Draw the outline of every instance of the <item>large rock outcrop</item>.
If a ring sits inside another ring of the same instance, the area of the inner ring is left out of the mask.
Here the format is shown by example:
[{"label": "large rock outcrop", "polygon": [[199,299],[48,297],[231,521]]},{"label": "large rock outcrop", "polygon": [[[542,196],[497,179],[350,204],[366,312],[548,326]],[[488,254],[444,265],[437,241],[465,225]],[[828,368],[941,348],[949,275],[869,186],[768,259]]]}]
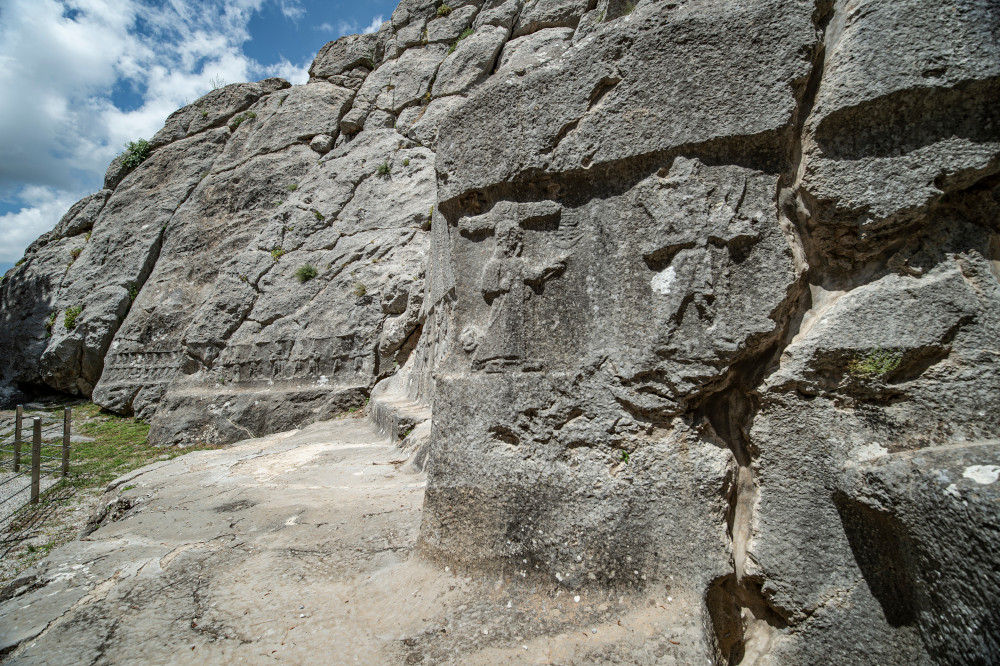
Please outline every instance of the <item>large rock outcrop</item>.
[{"label": "large rock outcrop", "polygon": [[[377,34],[343,38],[322,48],[303,87],[274,80],[226,87],[175,113],[154,140],[152,156],[131,174],[113,163],[103,191],[77,204],[2,283],[3,381],[88,395],[110,409],[152,419],[156,441],[229,440],[302,424],[373,399],[431,413],[420,553],[426,558],[544,588],[677,600],[705,629],[686,653],[723,663],[988,663],[1000,658],[1000,575],[996,570],[1000,417],[1000,11],[991,0],[650,1],[500,0],[448,3],[404,0]],[[319,274],[299,283],[295,269],[307,264]],[[385,430],[408,436],[412,420]]]}]

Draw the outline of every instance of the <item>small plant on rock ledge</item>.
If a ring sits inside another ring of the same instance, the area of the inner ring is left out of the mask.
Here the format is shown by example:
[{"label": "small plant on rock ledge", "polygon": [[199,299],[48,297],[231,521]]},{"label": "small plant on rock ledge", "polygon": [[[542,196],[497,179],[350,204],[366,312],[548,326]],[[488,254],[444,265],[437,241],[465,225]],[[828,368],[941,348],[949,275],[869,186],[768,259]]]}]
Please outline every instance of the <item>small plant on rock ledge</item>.
[{"label": "small plant on rock ledge", "polygon": [[353,294],[359,298],[365,296],[366,292],[366,288],[364,284],[358,281],[355,285],[352,291]]},{"label": "small plant on rock ledge", "polygon": [[233,132],[242,124],[246,121],[257,118],[257,114],[255,112],[250,111],[234,117],[229,123],[229,127]]},{"label": "small plant on rock ledge", "polygon": [[317,269],[310,264],[304,264],[297,269],[295,275],[299,282],[304,283],[316,277],[318,273]]},{"label": "small plant on rock ledge", "polygon": [[138,139],[140,140],[127,142],[124,154],[123,166],[129,169],[133,169],[137,167],[148,158],[151,151],[151,146],[149,142],[144,139]]},{"label": "small plant on rock ledge", "polygon": [[386,177],[390,176],[391,172],[391,167],[387,161],[385,161],[376,168],[376,172],[379,176]]},{"label": "small plant on rock ledge", "polygon": [[437,11],[437,15],[441,17],[448,16],[453,10],[448,4],[443,4],[438,7]]},{"label": "small plant on rock ledge", "polygon": [[467,28],[461,32],[459,36],[454,43],[450,46],[448,53],[450,54],[454,52],[461,41],[472,35],[474,32],[474,28]]},{"label": "small plant on rock ledge", "polygon": [[278,262],[285,253],[284,249],[280,247],[276,247],[270,251],[271,256],[275,262]]},{"label": "small plant on rock ledge", "polygon": [[71,330],[75,328],[77,319],[82,312],[82,307],[78,306],[70,306],[65,311],[64,325],[67,330]]},{"label": "small plant on rock ledge", "polygon": [[853,378],[870,379],[882,378],[899,367],[902,359],[901,352],[890,350],[884,350],[879,347],[875,347],[865,355],[856,357],[848,363],[848,372]]}]

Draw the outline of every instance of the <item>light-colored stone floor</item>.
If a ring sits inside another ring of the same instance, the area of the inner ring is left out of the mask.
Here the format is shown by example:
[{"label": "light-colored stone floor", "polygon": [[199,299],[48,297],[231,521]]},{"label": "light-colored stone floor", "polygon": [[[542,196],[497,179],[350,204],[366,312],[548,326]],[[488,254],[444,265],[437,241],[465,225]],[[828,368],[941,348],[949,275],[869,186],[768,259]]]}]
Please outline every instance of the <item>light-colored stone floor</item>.
[{"label": "light-colored stone floor", "polygon": [[666,605],[647,596],[631,600],[609,592],[597,598],[578,598],[561,588],[521,580],[515,573],[487,579],[421,560],[415,555],[425,478],[402,471],[401,453],[362,419],[344,419],[151,465],[116,481],[107,498],[113,505],[100,530],[58,549],[7,589],[0,605],[0,647],[5,663],[36,664],[299,663],[303,664],[522,663],[706,663],[702,631],[679,598]]}]

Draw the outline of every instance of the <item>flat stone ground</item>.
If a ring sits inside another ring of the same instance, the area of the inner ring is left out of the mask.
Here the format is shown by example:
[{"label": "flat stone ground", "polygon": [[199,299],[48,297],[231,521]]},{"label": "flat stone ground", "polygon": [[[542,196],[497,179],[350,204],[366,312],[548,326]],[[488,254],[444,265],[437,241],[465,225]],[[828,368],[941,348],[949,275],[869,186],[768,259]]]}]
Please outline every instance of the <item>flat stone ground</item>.
[{"label": "flat stone ground", "polygon": [[414,555],[426,478],[402,471],[400,450],[378,436],[366,420],[356,418],[320,423],[302,430],[244,442],[222,450],[197,452],[146,467],[116,481],[106,499],[114,504],[102,527],[89,536],[58,548],[0,595],[0,655],[10,664],[187,664],[191,663],[472,664],[709,663],[703,629],[689,610],[700,602],[647,594],[634,599],[607,592],[593,597],[512,573],[486,579],[422,560]]}]

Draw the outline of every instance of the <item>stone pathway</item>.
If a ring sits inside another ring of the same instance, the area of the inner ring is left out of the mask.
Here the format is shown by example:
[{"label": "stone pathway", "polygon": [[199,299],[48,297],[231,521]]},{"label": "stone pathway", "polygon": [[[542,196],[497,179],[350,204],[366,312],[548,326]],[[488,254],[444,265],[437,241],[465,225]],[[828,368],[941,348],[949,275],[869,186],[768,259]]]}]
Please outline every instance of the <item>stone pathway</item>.
[{"label": "stone pathway", "polygon": [[151,465],[114,482],[109,495],[109,511],[92,535],[59,548],[0,594],[0,655],[10,664],[325,663],[344,664],[483,663],[706,663],[702,629],[683,612],[682,599],[667,608],[646,598],[630,599],[612,594],[576,600],[566,589],[523,581],[515,574],[484,580],[415,557],[425,477],[402,471],[400,451],[362,419],[344,419]]}]

